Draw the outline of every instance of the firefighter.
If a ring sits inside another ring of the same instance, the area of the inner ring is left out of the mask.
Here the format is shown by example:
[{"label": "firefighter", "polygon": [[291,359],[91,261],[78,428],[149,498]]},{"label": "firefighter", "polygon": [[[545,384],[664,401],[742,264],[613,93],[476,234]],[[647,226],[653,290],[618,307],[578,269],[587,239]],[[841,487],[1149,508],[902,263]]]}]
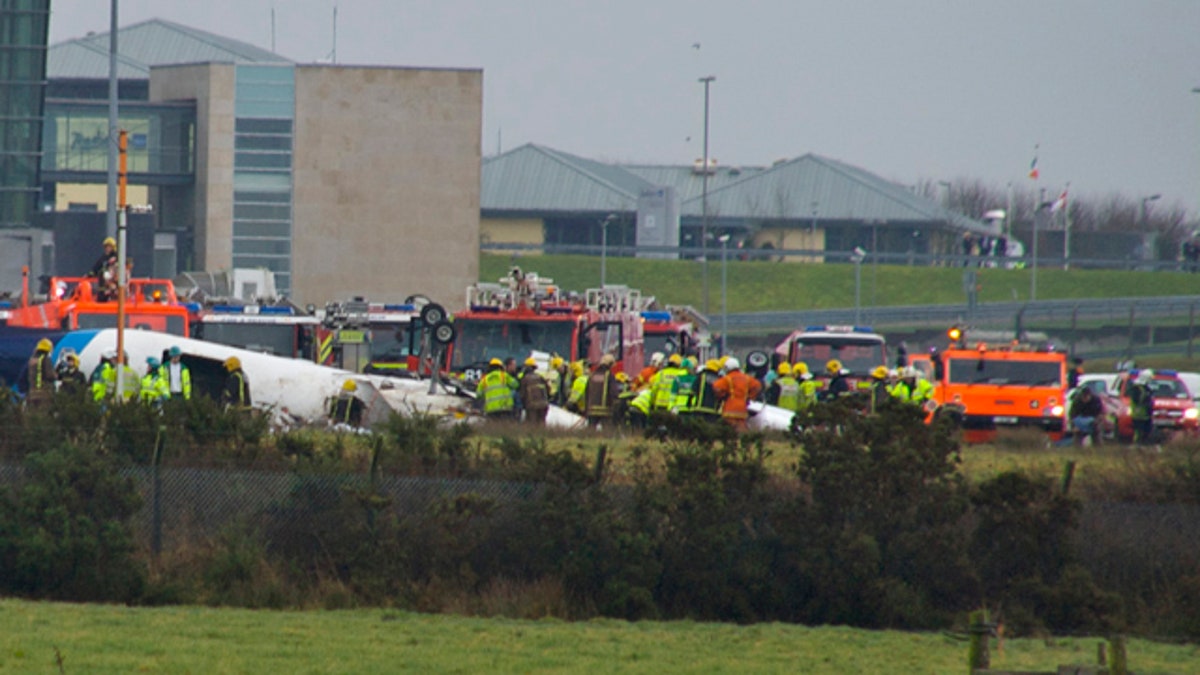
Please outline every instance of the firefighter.
[{"label": "firefighter", "polygon": [[767,403],[794,412],[800,411],[800,382],[794,377],[792,368],[787,362],[781,362],[777,369],[777,377],[767,392]]},{"label": "firefighter", "polygon": [[586,385],[584,395],[584,415],[590,425],[597,426],[611,418],[613,410],[620,393],[620,385],[611,369],[615,364],[615,357],[611,354],[605,354],[595,370],[586,380]]},{"label": "firefighter", "polygon": [[583,361],[577,361],[572,364],[571,370],[572,374],[572,378],[570,390],[567,400],[567,408],[575,412],[582,413],[584,405],[584,395],[586,390],[587,382],[586,370]]},{"label": "firefighter", "polygon": [[181,362],[182,352],[179,346],[175,345],[168,348],[168,361],[161,366],[161,376],[167,383],[170,398],[174,400],[190,400],[192,395],[192,386],[189,368]]},{"label": "firefighter", "polygon": [[742,372],[738,360],[732,357],[727,359],[725,366],[727,373],[713,384],[714,391],[722,403],[721,417],[729,424],[739,431],[745,431],[748,418],[748,403],[762,392],[762,385],[758,380]]},{"label": "firefighter", "polygon": [[102,253],[93,265],[88,276],[103,281],[107,273],[111,276],[115,275],[115,271],[118,261],[115,238],[107,237],[102,242]]},{"label": "firefighter", "polygon": [[678,354],[673,354],[668,358],[667,366],[662,368],[650,379],[649,386],[651,390],[651,411],[666,411],[671,410],[675,403],[675,381],[688,373],[682,367],[682,357]]},{"label": "firefighter", "polygon": [[546,383],[548,396],[551,403],[558,405],[562,405],[563,401],[562,395],[566,372],[563,359],[556,355],[551,357],[548,369],[541,374]]},{"label": "firefighter", "polygon": [[675,379],[672,412],[677,413],[687,408],[697,379],[697,374],[694,361],[689,357],[684,357],[681,362],[682,374]]},{"label": "firefighter", "polygon": [[335,424],[344,424],[354,427],[362,427],[366,406],[357,395],[357,383],[351,379],[345,379],[338,395],[332,400],[330,408],[330,419]]},{"label": "firefighter", "polygon": [[1154,435],[1153,416],[1153,395],[1150,385],[1153,379],[1153,371],[1149,369],[1140,371],[1128,389],[1128,393],[1135,441],[1140,445],[1149,445],[1153,440]]},{"label": "firefighter", "polygon": [[50,356],[53,346],[50,340],[43,338],[35,346],[35,350],[29,359],[27,365],[28,384],[26,401],[30,407],[39,407],[49,402],[55,389],[56,377],[56,372]]},{"label": "firefighter", "polygon": [[807,409],[817,402],[818,398],[818,393],[821,388],[821,382],[815,379],[805,362],[797,362],[793,367],[793,374],[799,381],[798,411]]},{"label": "firefighter", "polygon": [[531,355],[524,363],[524,371],[519,383],[518,394],[525,412],[525,421],[539,426],[544,425],[548,411],[550,400],[549,388],[545,379],[537,370],[537,362]]},{"label": "firefighter", "polygon": [[152,357],[147,357],[147,372],[140,380],[140,400],[144,403],[156,406],[160,406],[166,400],[170,398],[167,382],[161,376],[161,364],[159,360]]},{"label": "firefighter", "polygon": [[89,379],[93,399],[99,403],[107,397],[111,397],[113,392],[108,383],[115,383],[114,373],[116,357],[115,351],[105,351],[101,356],[100,362],[92,372]]},{"label": "firefighter", "polygon": [[629,396],[626,411],[626,419],[632,428],[639,429],[644,429],[649,418],[650,410],[651,391],[647,386],[639,390],[630,389],[620,395],[624,397]]},{"label": "firefighter", "polygon": [[913,381],[914,387],[910,396],[910,400],[919,405],[923,405],[928,401],[932,399],[934,395],[934,387],[915,366],[908,366],[905,372]]},{"label": "firefighter", "polygon": [[[114,351],[114,360],[112,368],[103,371],[104,384],[103,391],[105,395],[124,402],[128,402],[139,397],[141,379],[137,372],[128,365],[128,353],[124,352],[118,357]],[[121,372],[122,388],[118,393],[117,388],[118,368]]]},{"label": "firefighter", "polygon": [[227,373],[221,395],[221,403],[226,410],[231,408],[245,410],[250,409],[252,402],[250,385],[241,365],[239,357],[228,357],[224,363]]},{"label": "firefighter", "polygon": [[848,370],[844,368],[841,362],[835,358],[826,363],[826,372],[831,377],[824,393],[824,398],[828,400],[849,394],[850,390],[849,382],[847,378]]},{"label": "firefighter", "polygon": [[489,419],[511,419],[515,406],[515,393],[519,385],[518,381],[508,372],[503,361],[498,358],[492,358],[489,363],[489,369],[480,380],[476,392],[476,400],[481,404],[484,415]]},{"label": "firefighter", "polygon": [[60,391],[72,395],[88,390],[89,386],[88,379],[79,369],[79,356],[72,351],[65,354],[60,364],[56,374],[59,383]]},{"label": "firefighter", "polygon": [[649,363],[642,369],[633,381],[633,389],[640,390],[649,386],[650,381],[662,366],[665,356],[662,352],[654,352],[651,356]]},{"label": "firefighter", "polygon": [[913,402],[916,391],[915,377],[909,371],[909,367],[902,367],[898,369],[895,382],[889,389],[889,394],[897,400],[907,402]]},{"label": "firefighter", "polygon": [[685,413],[702,419],[709,422],[714,422],[720,419],[720,401],[712,385],[721,377],[719,372],[721,367],[720,362],[716,359],[709,359],[699,368],[689,401],[684,409]]},{"label": "firefighter", "polygon": [[889,370],[885,365],[879,365],[871,371],[870,394],[870,409],[872,413],[877,412],[880,406],[891,397],[889,390],[890,386],[889,379]]}]

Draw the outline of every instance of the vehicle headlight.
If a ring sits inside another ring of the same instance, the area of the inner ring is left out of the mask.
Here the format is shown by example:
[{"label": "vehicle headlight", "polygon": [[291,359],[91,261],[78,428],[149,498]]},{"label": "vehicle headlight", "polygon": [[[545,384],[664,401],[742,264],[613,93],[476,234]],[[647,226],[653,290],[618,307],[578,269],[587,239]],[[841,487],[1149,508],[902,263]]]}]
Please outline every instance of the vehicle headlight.
[{"label": "vehicle headlight", "polygon": [[1191,407],[1186,409],[1183,415],[1184,419],[1193,420],[1200,418],[1200,410],[1195,407]]},{"label": "vehicle headlight", "polygon": [[1055,405],[1047,409],[1049,416],[1058,417],[1062,417],[1064,413],[1064,408],[1060,405]]}]

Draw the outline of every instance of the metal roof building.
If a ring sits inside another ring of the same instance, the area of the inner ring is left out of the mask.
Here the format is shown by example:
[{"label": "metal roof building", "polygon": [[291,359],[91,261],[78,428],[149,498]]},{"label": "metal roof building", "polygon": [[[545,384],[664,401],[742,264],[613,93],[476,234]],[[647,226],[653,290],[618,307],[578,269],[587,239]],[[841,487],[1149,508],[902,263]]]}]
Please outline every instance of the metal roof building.
[{"label": "metal roof building", "polygon": [[[848,251],[857,246],[882,253],[953,251],[963,233],[992,234],[984,224],[951,211],[903,186],[851,165],[811,153],[767,167],[708,167],[707,213],[712,237],[728,233],[743,247],[817,251]],[[697,246],[704,221],[704,173],[700,166],[639,165],[606,164],[542,146],[529,144],[483,160],[481,203],[484,231],[494,230],[493,243],[504,242],[499,223],[521,219],[527,230],[514,240],[527,244],[539,237],[529,229],[541,227],[541,241],[548,244],[599,244],[602,224],[610,213],[617,217],[618,230],[608,233],[610,245],[632,247],[642,243],[638,228],[645,214],[639,212],[639,199],[651,191],[667,189],[677,201],[679,246]]]}]

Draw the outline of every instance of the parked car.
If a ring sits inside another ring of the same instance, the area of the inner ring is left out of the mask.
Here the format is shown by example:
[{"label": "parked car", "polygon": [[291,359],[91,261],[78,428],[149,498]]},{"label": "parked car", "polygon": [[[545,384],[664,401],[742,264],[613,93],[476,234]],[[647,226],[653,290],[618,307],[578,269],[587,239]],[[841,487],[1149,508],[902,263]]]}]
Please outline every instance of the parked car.
[{"label": "parked car", "polygon": [[[1151,391],[1154,399],[1153,416],[1155,430],[1173,436],[1179,434],[1195,435],[1200,428],[1200,412],[1190,391],[1174,370],[1156,370],[1150,383]],[[1127,409],[1129,404],[1129,387],[1139,374],[1139,370],[1131,370],[1119,374],[1116,390]],[[1118,417],[1117,436],[1123,440],[1132,440],[1133,434],[1132,419],[1127,410],[1123,416]]]}]

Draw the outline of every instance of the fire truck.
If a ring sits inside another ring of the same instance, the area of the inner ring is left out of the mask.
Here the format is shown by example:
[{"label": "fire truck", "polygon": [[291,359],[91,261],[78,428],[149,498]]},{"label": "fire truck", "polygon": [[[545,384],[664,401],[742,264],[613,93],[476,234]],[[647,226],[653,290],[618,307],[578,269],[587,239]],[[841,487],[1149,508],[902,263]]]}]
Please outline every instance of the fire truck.
[{"label": "fire truck", "polygon": [[[50,277],[48,284],[48,293],[44,301],[36,302],[30,297],[26,275],[19,306],[8,309],[7,325],[12,327],[61,331],[113,328],[117,325],[118,301],[96,279],[88,277]],[[185,337],[189,336],[188,323],[188,310],[177,298],[173,282],[169,279],[135,278],[129,280],[126,288],[125,323],[127,328],[151,330]]]},{"label": "fire truck", "polygon": [[441,325],[445,317],[445,311],[421,296],[410,296],[404,303],[394,304],[369,302],[360,296],[345,302],[329,303],[324,310],[319,331],[317,362],[354,371],[396,376],[406,376],[420,372],[427,375],[427,369],[419,368],[423,325]]},{"label": "fire truck", "polygon": [[647,309],[641,312],[644,336],[644,353],[660,352],[668,356],[675,353],[698,357],[702,361],[707,359],[711,348],[711,337],[707,329],[708,320],[691,306],[674,306],[668,305],[664,310]]},{"label": "fire truck", "polygon": [[852,388],[869,387],[870,372],[877,367],[887,364],[886,339],[868,327],[837,325],[807,326],[795,331],[776,346],[775,353],[778,359],[793,363],[804,362],[815,379],[826,382],[831,378],[826,369],[828,362],[836,358],[849,373],[848,379]]},{"label": "fire truck", "polygon": [[913,357],[912,365],[922,370],[934,388],[934,401],[940,405],[950,405],[962,409],[964,430],[976,433],[967,440],[987,440],[997,427],[1030,427],[1046,430],[1054,439],[1062,436],[1066,417],[1067,358],[1065,353],[1054,351],[1052,347],[1017,343],[992,345],[977,341],[971,347],[962,328],[955,327],[949,330],[950,344],[944,351]]},{"label": "fire truck", "polygon": [[587,290],[584,296],[563,293],[552,280],[514,268],[498,283],[477,283],[467,288],[466,309],[455,314],[453,324],[458,336],[447,354],[446,369],[468,385],[478,382],[491,360],[513,358],[520,363],[532,354],[557,355],[569,361],[581,360],[596,364],[604,354],[616,357],[618,371],[638,373],[644,362],[644,341],[641,311],[644,304],[640,292],[625,286],[607,285],[601,288]]},{"label": "fire truck", "polygon": [[316,317],[290,306],[220,304],[207,307],[196,306],[191,319],[191,331],[194,338],[273,355],[312,360],[314,353],[314,342],[320,323]]}]

